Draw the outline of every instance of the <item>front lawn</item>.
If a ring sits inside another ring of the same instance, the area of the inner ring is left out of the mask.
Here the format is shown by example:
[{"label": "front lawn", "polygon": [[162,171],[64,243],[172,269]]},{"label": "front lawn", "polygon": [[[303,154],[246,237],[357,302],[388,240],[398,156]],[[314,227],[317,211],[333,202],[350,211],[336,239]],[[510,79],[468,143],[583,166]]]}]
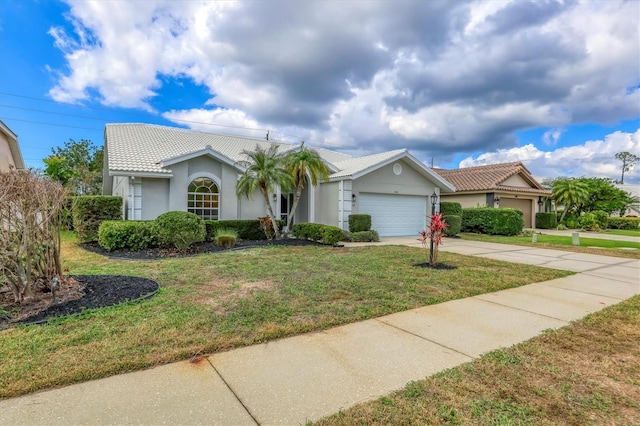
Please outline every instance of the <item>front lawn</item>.
[{"label": "front lawn", "polygon": [[352,425],[560,425],[640,425],[640,302],[640,295],[626,301],[590,315],[563,328],[551,331],[510,348],[493,351],[472,362],[445,371],[423,380],[410,383],[402,390],[370,402],[361,404],[317,422],[321,426]]},{"label": "front lawn", "polygon": [[616,229],[609,229],[605,231],[606,234],[637,237],[640,238],[640,228],[632,230]]},{"label": "front lawn", "polygon": [[[538,235],[538,242],[533,244],[531,236],[502,236],[481,234],[461,233],[460,237],[467,240],[510,244],[531,246],[545,248],[554,248],[569,251],[638,259],[640,259],[640,242],[635,242],[590,238],[580,235],[580,246],[572,246],[572,236]],[[633,249],[635,250],[625,250],[622,248]]]},{"label": "front lawn", "polygon": [[63,262],[72,274],[114,274],[142,276],[158,281],[161,288],[155,297],[142,303],[122,305],[56,320],[41,326],[24,326],[0,331],[0,399],[43,389],[98,378],[209,353],[357,321],[440,302],[566,276],[569,272],[446,253],[440,253],[440,262],[457,266],[456,270],[436,270],[411,266],[427,261],[424,249],[400,246],[375,246],[355,248],[308,247],[279,247],[259,248],[181,258],[150,261],[112,260],[79,248],[70,234],[66,234],[63,243]]}]

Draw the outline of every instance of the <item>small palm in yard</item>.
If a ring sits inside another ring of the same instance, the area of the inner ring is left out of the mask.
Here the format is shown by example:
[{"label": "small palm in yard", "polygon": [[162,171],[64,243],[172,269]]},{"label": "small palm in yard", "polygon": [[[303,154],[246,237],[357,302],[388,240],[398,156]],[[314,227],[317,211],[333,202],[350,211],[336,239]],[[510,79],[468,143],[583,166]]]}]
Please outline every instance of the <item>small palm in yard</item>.
[{"label": "small palm in yard", "polygon": [[284,158],[283,154],[278,152],[278,145],[272,145],[267,148],[261,147],[257,144],[254,151],[243,150],[242,153],[249,158],[246,164],[246,170],[240,178],[236,186],[236,191],[238,196],[243,195],[250,199],[258,188],[262,194],[272,223],[276,239],[280,239],[281,235],[271,202],[270,201],[269,194],[274,192],[276,185],[280,187],[282,191],[287,191],[292,188],[294,183],[292,175],[284,169]]},{"label": "small palm in yard", "polygon": [[589,198],[589,189],[586,183],[578,179],[561,178],[553,182],[553,199],[559,204],[564,205],[564,210],[560,219],[560,223],[569,209],[583,205]]},{"label": "small palm in yard", "polygon": [[290,231],[295,212],[305,185],[309,179],[313,186],[317,186],[318,180],[326,180],[329,174],[329,170],[327,166],[316,151],[311,149],[305,148],[303,141],[299,150],[291,153],[285,158],[287,171],[294,177],[296,183],[293,202],[290,214],[288,218],[287,227]]}]

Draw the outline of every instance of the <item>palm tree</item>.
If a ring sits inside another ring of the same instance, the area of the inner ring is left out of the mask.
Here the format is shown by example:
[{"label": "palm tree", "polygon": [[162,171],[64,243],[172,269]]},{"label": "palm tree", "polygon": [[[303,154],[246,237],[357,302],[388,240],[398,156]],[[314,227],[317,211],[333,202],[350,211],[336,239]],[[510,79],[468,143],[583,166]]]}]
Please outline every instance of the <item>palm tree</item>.
[{"label": "palm tree", "polygon": [[587,183],[582,180],[573,178],[558,178],[553,183],[553,193],[552,198],[558,203],[564,205],[564,209],[561,217],[560,222],[563,220],[566,213],[571,207],[579,207],[588,201],[589,197],[589,187]]},{"label": "palm tree", "polygon": [[318,180],[326,180],[329,174],[329,169],[316,150],[305,148],[304,141],[301,144],[300,150],[292,152],[285,158],[286,169],[293,177],[295,184],[295,190],[293,202],[288,218],[287,226],[287,230],[291,229],[294,213],[297,208],[304,187],[310,178],[311,183],[314,187],[318,184]]},{"label": "palm tree", "polygon": [[278,152],[278,146],[273,144],[266,148],[262,148],[257,144],[254,151],[243,150],[242,153],[249,158],[245,164],[247,168],[238,181],[236,187],[236,192],[238,196],[243,195],[250,199],[258,188],[262,194],[274,229],[276,239],[280,239],[281,235],[275,215],[270,201],[269,194],[274,192],[275,187],[279,186],[283,191],[287,191],[293,187],[293,177],[284,169],[284,156]]}]

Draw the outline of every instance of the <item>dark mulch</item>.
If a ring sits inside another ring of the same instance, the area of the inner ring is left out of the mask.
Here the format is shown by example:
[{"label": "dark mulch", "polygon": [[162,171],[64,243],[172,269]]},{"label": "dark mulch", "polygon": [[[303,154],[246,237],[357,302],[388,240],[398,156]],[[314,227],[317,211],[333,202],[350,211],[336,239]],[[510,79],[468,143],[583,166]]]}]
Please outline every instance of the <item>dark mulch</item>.
[{"label": "dark mulch", "polygon": [[439,263],[435,266],[432,266],[430,263],[427,262],[423,263],[413,264],[412,266],[416,267],[429,268],[439,270],[452,270],[457,269],[457,266],[453,265],[443,264],[445,263]]},{"label": "dark mulch", "polygon": [[139,277],[111,275],[77,275],[68,277],[76,281],[82,294],[79,298],[54,304],[27,316],[22,315],[18,318],[5,321],[0,320],[0,327],[21,324],[31,324],[45,322],[49,319],[55,317],[81,313],[85,310],[113,306],[124,302],[138,300],[153,296],[159,287],[158,283],[150,279]]},{"label": "dark mulch", "polygon": [[206,242],[194,244],[186,252],[181,252],[176,249],[156,248],[151,248],[137,251],[125,250],[120,250],[108,251],[101,247],[96,243],[81,244],[80,246],[89,251],[109,257],[118,259],[147,260],[192,256],[205,253],[219,252],[265,246],[294,246],[323,245],[309,240],[293,239],[282,239],[280,240],[239,240],[233,248],[227,248],[219,246],[212,242]]}]

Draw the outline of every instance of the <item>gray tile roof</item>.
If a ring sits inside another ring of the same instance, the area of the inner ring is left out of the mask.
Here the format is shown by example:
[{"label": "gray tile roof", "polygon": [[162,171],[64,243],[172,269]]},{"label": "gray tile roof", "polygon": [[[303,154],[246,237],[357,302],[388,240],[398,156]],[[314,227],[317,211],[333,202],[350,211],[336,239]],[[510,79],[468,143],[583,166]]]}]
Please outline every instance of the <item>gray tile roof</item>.
[{"label": "gray tile roof", "polygon": [[[256,146],[267,147],[276,142],[270,142],[263,140],[221,135],[165,126],[136,123],[106,124],[105,139],[107,146],[108,163],[110,171],[171,174],[170,168],[164,168],[160,165],[161,161],[205,149],[209,144],[214,150],[235,161],[241,161],[247,159],[240,154],[244,150],[254,150]],[[276,143],[284,150],[294,148],[292,144]]]},{"label": "gray tile roof", "polygon": [[407,152],[407,149],[401,149],[355,158],[350,158],[332,164],[340,171],[333,174],[328,178],[332,179],[353,176],[383,162],[387,161]]}]

